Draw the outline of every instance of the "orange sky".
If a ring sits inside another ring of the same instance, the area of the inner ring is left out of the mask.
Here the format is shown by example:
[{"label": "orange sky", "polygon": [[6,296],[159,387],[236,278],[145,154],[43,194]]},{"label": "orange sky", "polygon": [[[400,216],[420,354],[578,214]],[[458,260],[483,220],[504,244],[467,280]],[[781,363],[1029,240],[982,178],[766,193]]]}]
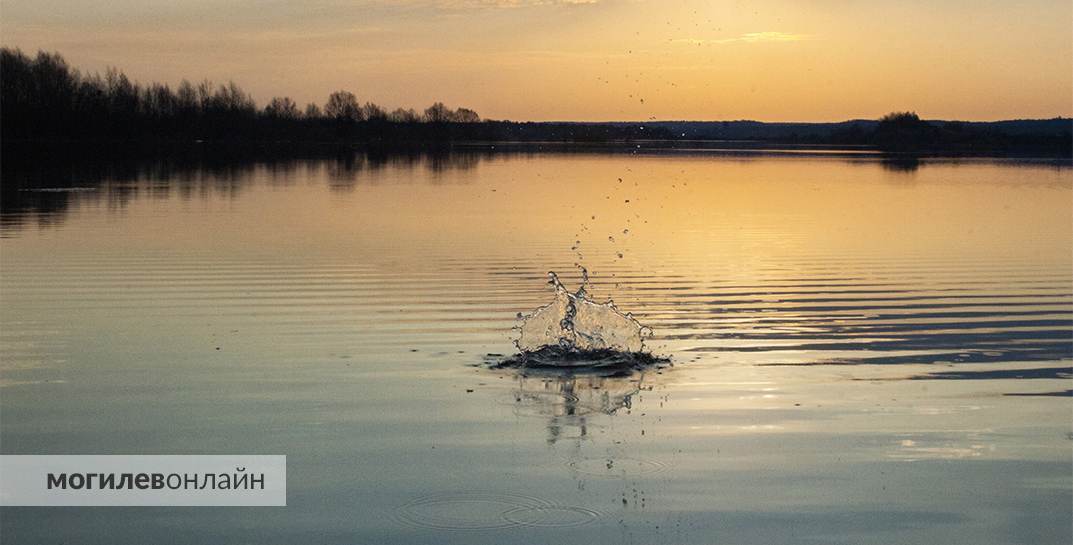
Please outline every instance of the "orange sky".
[{"label": "orange sky", "polygon": [[892,110],[912,109],[927,118],[964,119],[1042,118],[1073,115],[1073,5],[1067,0],[1000,1],[768,0],[746,2],[613,0],[254,0],[176,2],[161,0],[4,0],[2,43],[32,51],[41,48],[61,51],[74,66],[97,71],[114,64],[139,81],[235,80],[262,104],[277,94],[322,104],[330,91],[342,88],[385,106],[423,107],[436,100],[476,109],[485,118],[552,120],[739,119],[817,121],[877,117]]}]

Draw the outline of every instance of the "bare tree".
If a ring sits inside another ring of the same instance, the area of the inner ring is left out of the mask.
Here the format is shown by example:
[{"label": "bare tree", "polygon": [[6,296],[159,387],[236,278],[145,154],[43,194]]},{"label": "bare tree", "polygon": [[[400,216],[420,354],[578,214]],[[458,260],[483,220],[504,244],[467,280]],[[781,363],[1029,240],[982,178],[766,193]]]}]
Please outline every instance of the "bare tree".
[{"label": "bare tree", "polygon": [[271,118],[282,119],[296,119],[300,117],[299,111],[295,102],[290,97],[274,97],[264,109],[265,115]]},{"label": "bare tree", "polygon": [[240,112],[245,113],[254,113],[256,110],[256,105],[252,97],[245,92],[235,82],[231,81],[226,85],[221,85],[217,90],[213,98],[218,105],[227,112],[236,113]]},{"label": "bare tree", "polygon": [[361,108],[362,118],[371,121],[376,120],[385,120],[387,117],[386,111],[380,106],[370,102],[368,102]]},{"label": "bare tree", "polygon": [[178,102],[176,97],[167,85],[156,83],[152,83],[143,90],[143,95],[141,102],[142,114],[157,120],[173,117],[177,111]]},{"label": "bare tree", "polygon": [[331,94],[324,108],[324,113],[327,117],[332,118],[338,121],[359,121],[362,119],[360,106],[354,94],[347,91],[336,91]]},{"label": "bare tree", "polygon": [[425,110],[425,117],[426,121],[434,123],[444,123],[452,120],[452,112],[441,102],[437,102]]},{"label": "bare tree", "polygon": [[454,113],[454,121],[461,123],[476,123],[480,121],[479,115],[473,110],[466,108],[458,108]]},{"label": "bare tree", "polygon": [[192,115],[196,113],[199,106],[198,93],[195,87],[189,81],[184,79],[177,88],[177,101],[180,112],[187,115]]},{"label": "bare tree", "polygon": [[388,121],[398,123],[413,123],[421,121],[421,116],[413,109],[408,109],[399,108],[388,114]]},{"label": "bare tree", "polygon": [[[0,47],[0,101],[3,105],[3,115],[0,119],[0,137],[7,139],[108,139],[133,141],[146,138],[209,140],[307,135],[313,138],[364,139],[390,140],[416,138],[455,138],[453,133],[474,132],[477,128],[460,131],[444,131],[437,127],[391,127],[389,123],[414,124],[426,121],[434,123],[477,123],[481,117],[467,108],[449,109],[440,101],[423,111],[399,108],[389,113],[382,107],[371,102],[361,104],[352,93],[341,90],[331,94],[323,110],[315,104],[308,104],[303,111],[290,97],[275,97],[260,110],[252,97],[233,82],[219,85],[207,80],[196,83],[184,80],[174,89],[163,83],[139,84],[113,67],[102,74],[84,74],[68,65],[59,54],[40,51],[34,58],[17,49]],[[338,120],[333,134],[322,121],[327,119]],[[366,120],[376,123],[362,124]]]}]

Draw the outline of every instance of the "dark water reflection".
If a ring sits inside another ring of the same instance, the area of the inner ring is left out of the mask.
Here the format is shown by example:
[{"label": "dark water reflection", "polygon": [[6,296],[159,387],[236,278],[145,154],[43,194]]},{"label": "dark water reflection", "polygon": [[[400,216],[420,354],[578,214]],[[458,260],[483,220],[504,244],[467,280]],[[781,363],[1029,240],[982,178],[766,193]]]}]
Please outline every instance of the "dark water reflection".
[{"label": "dark water reflection", "polygon": [[370,153],[350,151],[310,154],[193,151],[158,157],[111,157],[104,159],[83,154],[6,153],[2,166],[2,199],[0,203],[0,235],[9,236],[25,224],[52,225],[63,221],[69,208],[81,203],[104,204],[110,209],[121,209],[135,199],[166,199],[174,195],[185,200],[197,198],[237,198],[246,186],[255,183],[286,186],[308,178],[310,170],[325,169],[328,187],[334,191],[347,191],[385,169],[424,169],[434,181],[437,173],[472,169],[491,151],[461,150],[453,152]]}]

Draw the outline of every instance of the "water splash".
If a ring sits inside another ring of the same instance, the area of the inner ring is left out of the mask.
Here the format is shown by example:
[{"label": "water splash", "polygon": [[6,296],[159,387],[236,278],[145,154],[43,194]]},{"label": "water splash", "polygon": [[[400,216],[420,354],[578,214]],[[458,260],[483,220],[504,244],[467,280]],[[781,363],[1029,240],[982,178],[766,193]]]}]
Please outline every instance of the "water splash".
[{"label": "water splash", "polygon": [[652,334],[650,328],[642,325],[629,313],[621,313],[611,299],[601,304],[590,299],[586,291],[588,271],[581,266],[582,282],[576,292],[570,292],[553,272],[548,273],[548,284],[555,288],[555,299],[526,316],[518,315],[522,322],[517,328],[519,335],[515,343],[519,351],[518,355],[505,362],[530,366],[579,367],[624,366],[654,363],[664,361],[644,351],[644,339]]}]

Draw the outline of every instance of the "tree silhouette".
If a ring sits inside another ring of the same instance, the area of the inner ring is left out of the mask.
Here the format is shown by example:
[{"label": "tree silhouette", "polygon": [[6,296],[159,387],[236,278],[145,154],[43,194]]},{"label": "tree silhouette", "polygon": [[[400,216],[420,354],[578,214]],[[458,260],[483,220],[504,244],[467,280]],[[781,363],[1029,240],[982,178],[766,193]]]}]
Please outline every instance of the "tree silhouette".
[{"label": "tree silhouette", "polygon": [[357,100],[354,94],[347,91],[340,90],[330,94],[323,110],[325,116],[341,122],[355,122],[361,120],[361,109]]},{"label": "tree silhouette", "polygon": [[[422,112],[398,107],[390,112],[371,101],[361,105],[353,93],[343,90],[332,93],[323,109],[309,103],[302,113],[289,97],[274,97],[260,110],[252,97],[232,81],[219,86],[207,80],[196,83],[183,79],[175,88],[159,83],[141,85],[113,67],[102,74],[84,74],[70,67],[59,53],[39,52],[31,58],[20,50],[2,47],[0,51],[0,139],[5,147],[12,144],[124,143],[126,148],[205,141],[240,143],[269,141],[381,146],[428,146],[453,141],[627,141],[645,138],[674,140],[685,134],[654,123],[643,127],[632,123],[527,123],[483,120],[469,108],[450,108],[438,101]],[[886,151],[1038,151],[1068,157],[1073,146],[1069,120],[1030,121],[1025,120],[991,123],[927,122],[912,112],[894,112],[875,122],[861,120],[827,133],[799,133],[790,139],[833,144],[869,144]],[[739,121],[758,139],[777,140],[780,136],[764,132],[772,127],[758,122]],[[728,123],[700,123],[713,135],[725,133]]]},{"label": "tree silhouette", "polygon": [[291,120],[300,118],[300,113],[294,101],[288,97],[274,97],[264,109],[264,115],[270,118]]},{"label": "tree silhouette", "polygon": [[383,108],[371,102],[368,102],[361,107],[361,115],[362,119],[370,121],[383,121],[387,120],[387,113]]},{"label": "tree silhouette", "polygon": [[458,108],[454,113],[452,121],[459,123],[476,123],[480,121],[479,115],[473,110],[466,108]]},{"label": "tree silhouette", "polygon": [[399,108],[388,114],[388,120],[397,123],[416,123],[421,121],[421,116],[413,109],[407,109]]},{"label": "tree silhouette", "polygon": [[881,118],[874,132],[873,138],[877,146],[883,149],[891,151],[914,151],[935,146],[938,141],[938,131],[933,125],[920,119],[916,112],[892,112]]},{"label": "tree silhouette", "polygon": [[425,110],[424,114],[427,121],[433,123],[445,123],[451,120],[452,112],[441,102],[437,102]]}]

